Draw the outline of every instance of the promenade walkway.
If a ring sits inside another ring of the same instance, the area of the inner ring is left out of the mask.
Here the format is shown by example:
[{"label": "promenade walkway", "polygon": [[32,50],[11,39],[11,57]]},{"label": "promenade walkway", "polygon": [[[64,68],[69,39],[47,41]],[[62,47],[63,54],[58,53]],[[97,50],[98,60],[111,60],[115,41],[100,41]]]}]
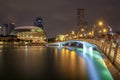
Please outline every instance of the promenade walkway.
[{"label": "promenade walkway", "polygon": [[115,79],[113,80],[117,80],[120,79],[120,47],[119,43],[116,42],[115,44],[113,41],[108,42],[103,40],[99,40],[87,39],[82,40],[88,42],[95,44],[100,48],[103,53],[104,57],[105,56],[104,60],[113,77]]}]

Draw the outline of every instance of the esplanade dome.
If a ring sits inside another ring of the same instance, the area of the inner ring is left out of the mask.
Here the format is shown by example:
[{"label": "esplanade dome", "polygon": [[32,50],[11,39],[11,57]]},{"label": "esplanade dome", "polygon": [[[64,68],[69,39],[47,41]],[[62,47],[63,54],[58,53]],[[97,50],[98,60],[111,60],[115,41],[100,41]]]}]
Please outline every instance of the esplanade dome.
[{"label": "esplanade dome", "polygon": [[20,27],[15,27],[15,29],[28,29],[39,28],[36,26],[18,26]]},{"label": "esplanade dome", "polygon": [[14,30],[12,34],[16,35],[18,39],[29,41],[30,41],[34,43],[44,43],[46,39],[46,35],[45,31],[41,28],[36,26],[20,26],[15,28],[14,29]]}]

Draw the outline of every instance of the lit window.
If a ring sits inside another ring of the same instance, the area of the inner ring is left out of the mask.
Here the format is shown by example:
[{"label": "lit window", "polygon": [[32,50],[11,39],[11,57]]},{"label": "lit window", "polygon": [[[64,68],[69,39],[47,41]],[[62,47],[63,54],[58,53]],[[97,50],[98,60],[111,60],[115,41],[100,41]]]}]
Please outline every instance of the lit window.
[{"label": "lit window", "polygon": [[31,29],[32,32],[35,32],[35,29]]}]

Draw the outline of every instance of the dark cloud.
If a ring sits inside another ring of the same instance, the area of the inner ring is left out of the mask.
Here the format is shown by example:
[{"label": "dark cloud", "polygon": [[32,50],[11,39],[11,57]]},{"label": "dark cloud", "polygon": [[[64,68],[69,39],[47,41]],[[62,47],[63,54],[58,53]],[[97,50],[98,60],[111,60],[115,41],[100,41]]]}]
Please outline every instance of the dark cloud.
[{"label": "dark cloud", "polygon": [[44,21],[44,26],[47,33],[49,37],[52,37],[57,35],[60,34],[68,32],[72,30],[76,30],[77,28],[77,8],[84,8],[85,10],[85,16],[86,22],[87,20],[89,24],[95,24],[97,21],[102,19],[104,21],[108,24],[112,25],[114,31],[118,30],[120,26],[120,9],[119,11],[120,4],[120,0],[0,0],[0,23],[12,22],[13,21],[15,22],[17,26],[28,25],[33,25],[34,21],[34,19],[38,16],[42,16]]}]

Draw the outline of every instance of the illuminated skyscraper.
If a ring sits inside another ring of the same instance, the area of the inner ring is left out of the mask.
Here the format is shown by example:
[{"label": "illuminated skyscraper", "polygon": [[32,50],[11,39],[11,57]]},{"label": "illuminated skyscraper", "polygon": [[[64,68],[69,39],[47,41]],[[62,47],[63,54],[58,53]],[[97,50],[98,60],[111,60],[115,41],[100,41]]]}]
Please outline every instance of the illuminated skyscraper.
[{"label": "illuminated skyscraper", "polygon": [[43,25],[43,21],[42,17],[38,17],[35,19],[34,26],[37,26],[43,29],[44,29]]},{"label": "illuminated skyscraper", "polygon": [[10,23],[8,24],[2,24],[0,27],[0,35],[7,36],[7,35],[11,35],[11,33],[14,29],[15,27],[15,23]]},{"label": "illuminated skyscraper", "polygon": [[13,22],[11,23],[9,23],[8,26],[8,34],[10,35],[12,31],[13,31],[15,27],[15,23]]}]

